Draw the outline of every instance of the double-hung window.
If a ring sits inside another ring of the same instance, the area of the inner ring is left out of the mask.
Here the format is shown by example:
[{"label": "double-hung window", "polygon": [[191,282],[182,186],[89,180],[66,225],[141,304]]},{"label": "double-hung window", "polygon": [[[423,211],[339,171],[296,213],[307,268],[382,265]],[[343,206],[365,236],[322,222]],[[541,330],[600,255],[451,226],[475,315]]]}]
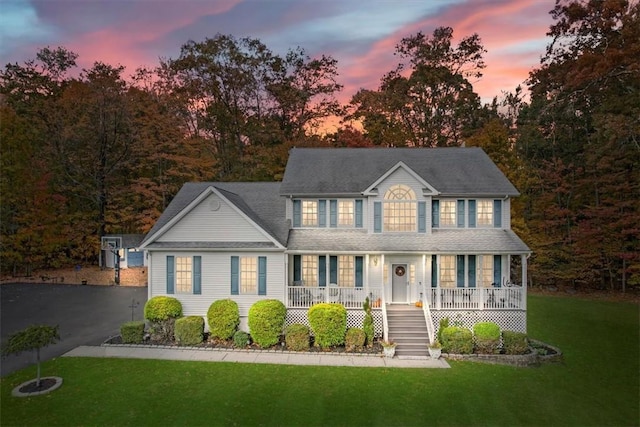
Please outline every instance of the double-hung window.
[{"label": "double-hung window", "polygon": [[338,285],[341,287],[353,287],[355,280],[355,276],[354,257],[352,256],[342,255],[338,257]]},{"label": "double-hung window", "polygon": [[477,225],[480,227],[492,227],[494,224],[493,214],[494,200],[477,200]]},{"label": "double-hung window", "polygon": [[481,260],[480,270],[479,274],[482,287],[491,287],[494,280],[494,257],[490,255],[481,256],[482,262]]},{"label": "double-hung window", "polygon": [[168,255],[166,258],[166,293],[171,294],[178,293],[201,294],[201,256],[178,256]]},{"label": "double-hung window", "polygon": [[253,295],[257,294],[258,271],[257,270],[257,257],[240,257],[240,269],[239,271],[240,275],[239,279],[240,285],[240,294],[248,294]]},{"label": "double-hung window", "polygon": [[338,227],[353,227],[354,223],[354,200],[338,200]]},{"label": "double-hung window", "polygon": [[302,200],[302,226],[318,226],[318,205],[317,201],[307,200]]},{"label": "double-hung window", "polygon": [[440,287],[447,287],[451,288],[456,286],[456,255],[441,255],[440,258]]},{"label": "double-hung window", "polygon": [[302,255],[302,279],[305,285],[305,286],[309,286],[314,287],[318,286],[318,256],[312,255]]},{"label": "double-hung window", "polygon": [[393,186],[388,189],[384,196],[384,211],[383,215],[384,223],[384,231],[393,232],[412,232],[416,231],[417,209],[417,205],[415,193],[411,188],[405,185],[399,184]]},{"label": "double-hung window", "polygon": [[179,293],[192,293],[192,257],[176,257],[175,260],[176,267],[175,276],[176,291]]},{"label": "double-hung window", "polygon": [[440,212],[439,219],[441,227],[452,227],[456,226],[456,200],[440,200]]}]

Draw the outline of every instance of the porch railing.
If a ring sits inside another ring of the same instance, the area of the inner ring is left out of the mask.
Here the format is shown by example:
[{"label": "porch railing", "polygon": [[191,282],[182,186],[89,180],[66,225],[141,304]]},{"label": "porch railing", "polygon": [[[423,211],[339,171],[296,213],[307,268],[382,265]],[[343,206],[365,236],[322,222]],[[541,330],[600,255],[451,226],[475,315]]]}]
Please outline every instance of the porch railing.
[{"label": "porch railing", "polygon": [[[435,329],[433,322],[433,318],[431,314],[430,307],[430,303],[427,301],[422,301],[422,307],[425,318],[428,333],[429,337],[429,342],[431,343],[434,341]],[[427,295],[426,288],[424,283],[420,283],[421,291],[421,295],[425,296]]]},{"label": "porch railing", "polygon": [[297,286],[288,286],[288,308],[308,308],[317,303],[337,303],[341,304],[348,309],[362,309],[365,298],[369,296],[373,310],[381,307],[382,290],[376,289],[368,289],[352,287],[339,287],[335,286],[319,287]]},{"label": "porch railing", "polygon": [[525,291],[522,286],[513,286],[511,287],[489,288],[430,288],[430,292],[427,293],[430,306],[435,309],[476,310],[482,310],[486,309],[499,310],[525,309],[526,305],[525,299],[526,295]]}]

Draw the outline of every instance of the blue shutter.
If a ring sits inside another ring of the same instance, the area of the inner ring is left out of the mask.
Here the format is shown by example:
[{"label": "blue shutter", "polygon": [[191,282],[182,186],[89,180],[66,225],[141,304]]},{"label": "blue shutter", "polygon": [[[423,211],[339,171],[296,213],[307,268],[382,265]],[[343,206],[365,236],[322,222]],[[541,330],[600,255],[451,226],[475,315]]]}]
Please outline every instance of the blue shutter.
[{"label": "blue shutter", "polygon": [[294,255],[293,260],[293,280],[298,282],[302,280],[301,273],[302,272],[301,265],[301,255]]},{"label": "blue shutter", "polygon": [[318,203],[318,209],[319,227],[326,227],[326,200],[319,200]]},{"label": "blue shutter", "polygon": [[363,257],[361,256],[356,256],[355,259],[355,287],[358,288],[362,288],[363,286]]},{"label": "blue shutter", "polygon": [[319,286],[323,287],[326,286],[327,282],[326,261],[326,256],[319,256],[318,271],[319,282]]},{"label": "blue shutter", "polygon": [[301,216],[302,218],[301,212],[302,208],[301,207],[301,201],[299,200],[294,200],[293,203],[293,226],[296,227],[300,227],[301,225]]},{"label": "blue shutter", "polygon": [[437,268],[437,257],[436,255],[432,255],[432,261],[431,282],[431,286],[435,288],[436,286],[437,288],[437,279],[438,275]]},{"label": "blue shutter", "polygon": [[468,221],[470,229],[471,228],[475,228],[476,226],[476,214],[477,216],[476,209],[476,200],[468,200],[469,217]]},{"label": "blue shutter", "polygon": [[381,202],[374,202],[374,232],[379,234],[382,230],[382,207]]},{"label": "blue shutter", "polygon": [[363,200],[359,199],[360,200],[355,200],[355,227],[358,228],[362,228],[363,226]]},{"label": "blue shutter", "polygon": [[418,232],[423,233],[427,232],[426,231],[426,202],[422,201],[421,201],[417,203],[418,211]]},{"label": "blue shutter", "polygon": [[267,257],[261,255],[258,259],[258,295],[267,295]]},{"label": "blue shutter", "polygon": [[502,262],[502,258],[501,255],[494,255],[494,284],[495,282],[499,288],[501,285],[502,270],[501,266]]},{"label": "blue shutter", "polygon": [[458,200],[457,203],[457,227],[460,228],[464,228],[465,226],[465,201],[463,200]]},{"label": "blue shutter", "polygon": [[432,228],[438,228],[439,226],[439,200],[433,200],[432,203]]},{"label": "blue shutter", "polygon": [[494,227],[497,228],[501,228],[502,226],[502,201],[500,200],[494,200],[494,213],[493,211],[494,219]]},{"label": "blue shutter", "polygon": [[337,227],[337,200],[330,200],[330,227],[334,227],[333,228]]},{"label": "blue shutter", "polygon": [[201,295],[201,256],[194,256],[193,259],[193,294]]},{"label": "blue shutter", "polygon": [[174,294],[175,274],[175,256],[166,256],[166,294]]},{"label": "blue shutter", "polygon": [[456,264],[457,272],[457,287],[464,287],[465,285],[465,256],[463,255],[458,255],[457,258],[457,266]]},{"label": "blue shutter", "polygon": [[239,295],[239,256],[231,256],[231,295]]},{"label": "blue shutter", "polygon": [[338,281],[337,276],[337,256],[330,256],[330,283],[337,284]]},{"label": "blue shutter", "polygon": [[476,288],[476,256],[474,255],[469,255],[468,258],[468,286],[472,288]]}]

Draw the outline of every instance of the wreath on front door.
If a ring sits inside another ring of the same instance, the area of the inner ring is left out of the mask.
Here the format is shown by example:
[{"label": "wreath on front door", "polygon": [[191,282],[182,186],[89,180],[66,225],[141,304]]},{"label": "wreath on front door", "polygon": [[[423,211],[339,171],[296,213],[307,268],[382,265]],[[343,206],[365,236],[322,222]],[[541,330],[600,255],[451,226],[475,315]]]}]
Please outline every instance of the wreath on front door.
[{"label": "wreath on front door", "polygon": [[406,273],[405,267],[401,266],[397,266],[395,269],[395,274],[400,277],[405,275],[405,271]]}]

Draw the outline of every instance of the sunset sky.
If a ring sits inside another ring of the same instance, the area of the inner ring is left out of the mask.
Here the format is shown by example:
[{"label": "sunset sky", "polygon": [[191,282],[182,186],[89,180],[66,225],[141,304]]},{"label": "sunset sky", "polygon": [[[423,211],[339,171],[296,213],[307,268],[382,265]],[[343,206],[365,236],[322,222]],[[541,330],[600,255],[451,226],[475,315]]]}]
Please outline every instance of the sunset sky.
[{"label": "sunset sky", "polygon": [[289,49],[301,46],[311,57],[326,54],[338,59],[339,81],[345,86],[340,100],[346,102],[360,88],[377,89],[382,76],[395,67],[394,47],[402,38],[421,31],[430,35],[437,26],[452,26],[456,39],[477,33],[488,52],[485,56],[487,67],[481,80],[473,84],[485,103],[505,91],[512,91],[527,78],[530,70],[537,66],[549,40],[545,35],[552,22],[549,12],[554,6],[553,0],[109,0],[0,0],[0,59],[2,66],[9,62],[21,62],[34,58],[39,48],[62,46],[79,54],[78,64],[82,68],[90,68],[95,61],[126,66],[126,75],[131,75],[138,66],[156,66],[159,58],[177,58],[182,45],[189,40],[201,41],[218,33],[259,39],[276,53],[283,54]]}]

